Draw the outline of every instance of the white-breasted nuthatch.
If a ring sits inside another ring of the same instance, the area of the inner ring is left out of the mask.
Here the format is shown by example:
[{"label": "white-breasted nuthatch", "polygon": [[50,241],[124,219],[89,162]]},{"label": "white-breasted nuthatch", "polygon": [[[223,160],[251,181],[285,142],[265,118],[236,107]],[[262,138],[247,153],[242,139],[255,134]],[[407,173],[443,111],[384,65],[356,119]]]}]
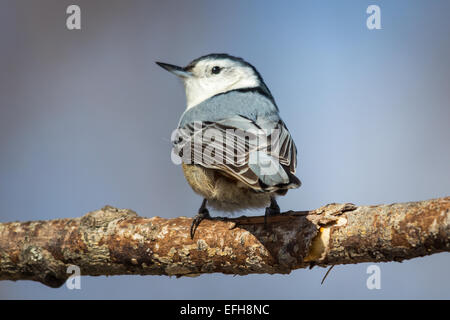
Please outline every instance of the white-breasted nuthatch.
[{"label": "white-breasted nuthatch", "polygon": [[290,134],[280,117],[278,108],[271,93],[258,72],[252,65],[242,59],[225,54],[209,54],[194,60],[184,68],[157,61],[158,65],[182,79],[186,91],[187,107],[179,122],[177,138],[173,141],[175,153],[182,158],[182,166],[185,177],[193,190],[204,198],[201,206],[191,226],[191,239],[202,219],[210,218],[206,204],[221,211],[236,211],[245,209],[266,207],[266,216],[280,213],[280,209],[275,199],[276,195],[284,195],[290,189],[299,187],[302,183],[295,175],[297,150]]}]

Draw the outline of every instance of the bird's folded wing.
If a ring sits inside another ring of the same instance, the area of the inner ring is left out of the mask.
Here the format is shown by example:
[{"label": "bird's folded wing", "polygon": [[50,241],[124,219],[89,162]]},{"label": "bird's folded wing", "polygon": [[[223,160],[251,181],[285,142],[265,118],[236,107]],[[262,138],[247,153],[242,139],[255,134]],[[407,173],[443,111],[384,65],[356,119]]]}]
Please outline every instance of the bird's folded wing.
[{"label": "bird's folded wing", "polygon": [[190,123],[178,129],[177,136],[174,142],[174,152],[181,157],[184,163],[200,165],[204,167],[218,170],[227,177],[234,178],[257,191],[275,191],[281,189],[288,189],[300,186],[300,180],[294,176],[296,165],[296,147],[287,128],[281,119],[254,121],[242,116],[236,116],[213,122],[198,122]]}]

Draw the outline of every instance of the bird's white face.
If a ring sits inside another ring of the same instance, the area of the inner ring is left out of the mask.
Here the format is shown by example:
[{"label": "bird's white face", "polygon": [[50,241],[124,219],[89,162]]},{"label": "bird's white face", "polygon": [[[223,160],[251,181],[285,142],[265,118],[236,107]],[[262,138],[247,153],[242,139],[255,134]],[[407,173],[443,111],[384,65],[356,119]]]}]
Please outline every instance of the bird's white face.
[{"label": "bird's white face", "polygon": [[207,99],[217,94],[237,89],[258,87],[260,84],[259,78],[252,68],[235,61],[226,59],[208,59],[199,61],[193,66],[187,69],[191,74],[191,76],[183,77],[187,100],[187,109],[195,106]]}]

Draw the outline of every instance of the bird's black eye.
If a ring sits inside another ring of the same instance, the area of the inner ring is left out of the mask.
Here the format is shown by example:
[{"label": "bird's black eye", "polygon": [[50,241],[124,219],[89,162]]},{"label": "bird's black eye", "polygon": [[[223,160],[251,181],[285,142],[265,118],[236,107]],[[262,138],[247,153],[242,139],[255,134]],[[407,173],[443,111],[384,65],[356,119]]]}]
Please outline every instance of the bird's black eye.
[{"label": "bird's black eye", "polygon": [[221,70],[222,69],[218,66],[214,66],[211,71],[213,75],[214,74],[219,74]]}]

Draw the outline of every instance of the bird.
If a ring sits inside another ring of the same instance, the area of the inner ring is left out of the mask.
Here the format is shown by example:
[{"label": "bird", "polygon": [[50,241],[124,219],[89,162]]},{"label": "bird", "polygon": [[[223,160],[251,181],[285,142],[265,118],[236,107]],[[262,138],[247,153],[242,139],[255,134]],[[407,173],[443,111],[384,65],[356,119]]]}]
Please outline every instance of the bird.
[{"label": "bird", "polygon": [[194,192],[204,198],[191,226],[190,235],[194,239],[196,229],[204,219],[212,219],[209,213],[208,207],[224,212],[232,213],[247,209],[265,208],[265,222],[268,216],[280,214],[280,208],[275,197],[286,194],[288,190],[300,187],[302,182],[295,175],[297,163],[297,148],[289,131],[280,116],[278,107],[272,94],[257,69],[242,58],[223,53],[215,53],[205,55],[193,60],[185,67],[159,62],[155,63],[181,79],[186,92],[186,109],[182,114],[172,142],[174,154],[180,158],[184,175]]}]

